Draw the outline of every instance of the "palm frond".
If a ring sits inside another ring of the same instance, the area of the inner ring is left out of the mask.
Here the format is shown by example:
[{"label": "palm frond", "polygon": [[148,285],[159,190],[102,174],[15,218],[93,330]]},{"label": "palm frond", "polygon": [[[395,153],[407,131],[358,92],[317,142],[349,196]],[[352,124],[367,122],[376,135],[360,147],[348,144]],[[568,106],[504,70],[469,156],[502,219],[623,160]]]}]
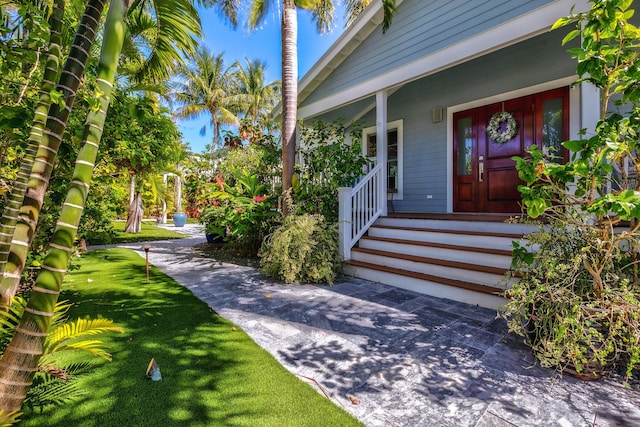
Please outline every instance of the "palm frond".
[{"label": "palm frond", "polygon": [[191,56],[197,49],[198,41],[202,36],[201,22],[197,11],[190,0],[154,0],[153,5],[155,10],[156,26],[154,33],[155,38],[151,45],[151,54],[144,62],[142,66],[132,78],[136,81],[143,81],[147,79],[155,81],[167,78],[177,64],[182,63],[185,57]]},{"label": "palm frond", "polygon": [[[110,356],[103,350],[105,346],[103,342],[98,340],[94,340],[76,341],[81,338],[103,334],[109,332],[124,332],[123,328],[114,325],[112,320],[106,319],[77,319],[61,325],[52,331],[45,340],[44,347],[45,356],[43,357],[66,351],[82,350],[103,358],[110,360]],[[106,353],[109,357],[104,357]]]},{"label": "palm frond", "polygon": [[0,410],[0,427],[7,427],[12,426],[20,421],[19,417],[24,413],[16,411],[7,412],[3,410]]},{"label": "palm frond", "polygon": [[255,29],[263,20],[269,11],[271,0],[255,0],[251,2],[251,6],[249,12],[248,23],[251,30]]},{"label": "palm frond", "polygon": [[237,26],[238,21],[238,17],[242,4],[242,0],[198,0],[197,3],[201,6],[206,8],[215,7],[217,12],[224,17],[230,21],[234,28]]},{"label": "palm frond", "polygon": [[80,377],[90,372],[94,369],[95,365],[89,362],[77,363],[65,367],[65,381],[58,376],[40,372],[35,375],[33,385],[29,391],[25,400],[25,405],[31,408],[52,405],[58,405],[70,402],[88,393],[79,388],[75,380]]},{"label": "palm frond", "polygon": [[312,9],[312,18],[316,23],[317,31],[321,33],[327,33],[331,31],[332,27],[335,17],[335,6],[331,0],[319,0]]}]

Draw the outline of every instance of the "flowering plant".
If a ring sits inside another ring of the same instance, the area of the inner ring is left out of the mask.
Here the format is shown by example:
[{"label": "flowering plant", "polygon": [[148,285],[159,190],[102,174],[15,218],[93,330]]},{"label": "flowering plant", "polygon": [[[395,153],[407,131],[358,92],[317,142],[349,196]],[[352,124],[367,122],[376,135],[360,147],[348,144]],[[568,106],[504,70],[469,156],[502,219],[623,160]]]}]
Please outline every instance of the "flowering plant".
[{"label": "flowering plant", "polygon": [[267,186],[261,183],[258,177],[244,170],[242,173],[234,176],[237,185],[231,186],[226,183],[219,173],[216,180],[216,189],[210,193],[211,204],[204,211],[201,217],[206,225],[206,230],[225,237],[226,241],[234,246],[244,256],[255,256],[265,236],[271,232],[279,215],[275,207],[275,198],[267,193]]}]

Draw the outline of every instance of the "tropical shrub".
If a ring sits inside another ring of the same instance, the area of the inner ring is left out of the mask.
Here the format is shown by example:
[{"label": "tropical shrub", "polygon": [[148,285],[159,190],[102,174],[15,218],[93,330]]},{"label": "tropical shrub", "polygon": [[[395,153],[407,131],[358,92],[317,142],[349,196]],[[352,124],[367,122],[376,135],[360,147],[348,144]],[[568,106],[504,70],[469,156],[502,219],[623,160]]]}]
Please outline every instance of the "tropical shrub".
[{"label": "tropical shrub", "polygon": [[222,150],[222,158],[218,164],[217,169],[221,174],[224,180],[231,185],[235,185],[235,177],[243,175],[246,171],[249,175],[255,175],[261,183],[267,185],[273,193],[279,193],[275,184],[279,179],[281,175],[281,150],[275,142],[273,137],[269,135],[264,135],[254,128],[244,128],[244,132],[239,136],[228,135],[229,138],[242,138],[243,136],[251,139],[241,139],[245,143],[235,148]]},{"label": "tropical shrub", "polygon": [[[301,127],[299,154],[302,160],[293,181],[293,194],[296,205],[296,213],[317,213],[322,215],[329,221],[338,221],[338,188],[353,185],[362,174],[370,160],[362,154],[360,142],[362,133],[361,127],[354,123],[347,129],[341,120],[339,119],[331,123],[320,121],[315,122],[312,128]],[[347,144],[347,135],[351,141]]]},{"label": "tropical shrub", "polygon": [[551,223],[542,225],[540,231],[529,235],[530,246],[515,246],[514,268],[522,277],[507,294],[509,298],[505,312],[512,330],[524,336],[544,365],[573,370],[584,376],[594,378],[617,366],[622,367],[629,378],[640,365],[640,333],[638,313],[640,309],[640,277],[637,270],[640,260],[640,150],[640,70],[638,65],[640,30],[627,21],[633,14],[630,0],[594,0],[590,11],[559,19],[553,28],[576,24],[564,39],[565,43],[581,35],[582,46],[569,50],[578,61],[579,82],[589,82],[601,90],[601,117],[593,132],[582,131],[582,139],[568,141],[562,144],[569,153],[569,162],[563,164],[553,155],[532,145],[527,158],[515,158],[520,179],[525,183],[519,187],[526,212],[532,219],[543,216]]},{"label": "tropical shrub", "polygon": [[202,189],[206,203],[201,209],[199,220],[205,227],[205,232],[224,236],[225,243],[240,256],[255,257],[265,236],[272,232],[280,217],[277,208],[278,199],[275,195],[280,193],[278,179],[281,173],[280,164],[280,151],[272,136],[263,134],[260,130],[245,123],[240,129],[240,134],[236,136],[230,132],[226,133],[225,140],[232,140],[237,142],[217,152],[218,159],[214,161],[217,170]]},{"label": "tropical shrub", "polygon": [[339,252],[338,224],[329,222],[320,214],[289,214],[283,219],[283,223],[269,236],[265,240],[260,250],[261,262],[261,269],[265,275],[281,280],[287,283],[326,283],[333,284],[335,279],[342,269],[342,259]]},{"label": "tropical shrub", "polygon": [[276,208],[276,199],[273,195],[269,195],[267,186],[261,183],[258,177],[245,171],[242,173],[234,176],[236,184],[232,186],[226,183],[220,174],[217,180],[218,189],[210,194],[211,204],[205,208],[199,220],[205,224],[207,232],[224,236],[225,241],[235,248],[239,255],[252,257],[256,256],[264,237],[272,231],[280,216]]},{"label": "tropical shrub", "polygon": [[[586,378],[596,378],[618,366],[630,377],[634,368],[640,365],[640,291],[637,284],[637,272],[627,244],[607,249],[608,242],[600,240],[600,231],[591,226],[580,226],[556,220],[541,226],[537,232],[528,234],[529,248],[524,248],[515,243],[514,270],[520,274],[519,280],[507,294],[509,298],[504,314],[512,331],[524,337],[543,366],[556,368]],[[598,265],[598,279],[594,280],[590,265]]]}]

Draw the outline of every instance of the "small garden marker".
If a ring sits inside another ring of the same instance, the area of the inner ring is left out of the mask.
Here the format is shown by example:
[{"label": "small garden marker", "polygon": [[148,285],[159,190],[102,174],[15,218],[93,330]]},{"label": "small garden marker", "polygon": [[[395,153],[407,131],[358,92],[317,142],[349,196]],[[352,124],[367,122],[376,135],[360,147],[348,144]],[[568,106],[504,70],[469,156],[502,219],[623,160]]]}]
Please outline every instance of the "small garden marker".
[{"label": "small garden marker", "polygon": [[162,379],[161,373],[159,368],[153,357],[150,362],[146,371],[146,376],[153,381],[161,381]]}]

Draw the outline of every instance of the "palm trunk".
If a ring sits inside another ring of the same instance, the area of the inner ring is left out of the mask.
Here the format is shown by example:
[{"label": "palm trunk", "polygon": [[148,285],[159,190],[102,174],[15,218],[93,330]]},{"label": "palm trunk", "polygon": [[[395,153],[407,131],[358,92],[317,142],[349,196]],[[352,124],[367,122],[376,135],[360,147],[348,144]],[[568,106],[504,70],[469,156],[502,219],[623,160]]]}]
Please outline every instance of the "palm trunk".
[{"label": "palm trunk", "polygon": [[7,347],[0,362],[0,410],[14,411],[19,410],[30,386],[42,352],[44,343],[68,264],[87,195],[108,108],[119,55],[122,48],[125,31],[124,19],[127,8],[126,0],[114,0],[111,4],[105,25],[104,36],[98,71],[97,85],[102,92],[100,99],[100,109],[89,113],[84,128],[83,143],[77,159],[71,183],[40,273],[31,292],[28,305],[13,338]]},{"label": "palm trunk", "polygon": [[[297,95],[298,66],[297,53],[297,23],[296,6],[293,0],[283,0],[282,19],[281,29],[282,33],[282,161],[283,165],[282,186],[283,194],[286,195],[292,186],[292,179],[295,167],[296,141]],[[283,214],[287,214],[288,208],[287,203],[282,203]]]},{"label": "palm trunk", "polygon": [[79,26],[65,66],[56,89],[63,93],[64,105],[54,103],[50,108],[43,136],[43,140],[37,152],[31,172],[24,200],[20,209],[18,222],[15,229],[12,242],[0,288],[2,295],[1,300],[5,302],[10,301],[19,284],[21,275],[25,265],[27,253],[32,241],[53,166],[74,101],[99,24],[101,14],[105,4],[106,0],[89,0]]},{"label": "palm trunk", "polygon": [[18,219],[18,214],[23,202],[27,187],[28,180],[38,148],[42,140],[43,131],[51,102],[50,93],[54,88],[58,72],[61,53],[61,41],[62,19],[64,14],[65,0],[56,0],[53,5],[51,14],[49,19],[50,33],[49,48],[38,103],[36,108],[28,143],[15,182],[7,199],[7,203],[0,224],[0,280],[1,280],[10,251],[11,242]]}]

